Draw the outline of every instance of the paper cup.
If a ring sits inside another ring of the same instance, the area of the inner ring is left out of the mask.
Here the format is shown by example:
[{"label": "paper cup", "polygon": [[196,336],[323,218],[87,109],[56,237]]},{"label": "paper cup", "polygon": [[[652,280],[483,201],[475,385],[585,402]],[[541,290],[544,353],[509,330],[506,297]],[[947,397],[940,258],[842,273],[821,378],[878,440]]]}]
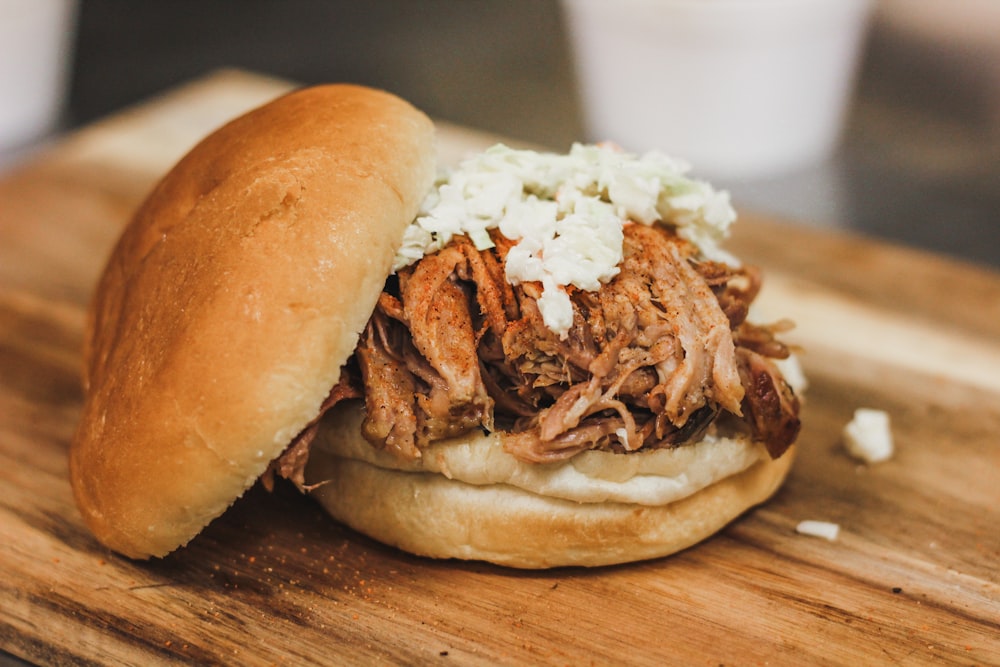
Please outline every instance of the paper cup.
[{"label": "paper cup", "polygon": [[691,162],[697,172],[731,179],[764,176],[814,163],[830,155],[839,139],[871,10],[871,0],[562,0],[574,57],[589,140],[609,140],[635,152],[655,148]]},{"label": "paper cup", "polygon": [[21,147],[51,130],[59,120],[63,107],[74,32],[77,4],[76,0],[0,0],[0,151]]}]

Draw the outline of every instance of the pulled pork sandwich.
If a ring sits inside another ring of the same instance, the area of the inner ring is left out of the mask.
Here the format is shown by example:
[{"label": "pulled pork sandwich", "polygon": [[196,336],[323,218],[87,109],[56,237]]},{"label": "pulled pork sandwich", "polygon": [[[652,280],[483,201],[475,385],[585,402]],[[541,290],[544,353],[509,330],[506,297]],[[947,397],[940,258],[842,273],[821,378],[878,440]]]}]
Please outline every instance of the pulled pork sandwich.
[{"label": "pulled pork sandwich", "polygon": [[761,275],[720,249],[735,216],[726,195],[686,176],[687,166],[657,153],[636,156],[609,146],[577,145],[565,156],[495,147],[436,177],[432,125],[424,115],[392,95],[354,86],[324,86],[291,93],[230,123],[200,143],[162,180],[127,227],[100,281],[87,329],[84,412],[71,451],[71,476],[80,511],[101,542],[131,557],[162,556],[188,541],[259,478],[268,486],[283,476],[311,494],[338,520],[380,541],[423,556],[485,560],[522,568],[611,564],[667,555],[701,541],[774,493],[788,473],[799,428],[795,359],[777,337],[786,324],[754,325],[748,318]]}]

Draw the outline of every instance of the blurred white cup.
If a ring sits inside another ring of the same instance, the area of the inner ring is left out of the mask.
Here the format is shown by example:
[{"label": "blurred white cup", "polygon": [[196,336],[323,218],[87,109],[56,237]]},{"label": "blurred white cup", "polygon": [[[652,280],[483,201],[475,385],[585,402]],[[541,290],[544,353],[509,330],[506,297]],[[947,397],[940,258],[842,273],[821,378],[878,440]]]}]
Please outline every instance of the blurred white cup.
[{"label": "blurred white cup", "polygon": [[56,126],[63,108],[75,28],[77,0],[0,0],[0,152],[20,147],[38,138]]},{"label": "blurred white cup", "polygon": [[771,175],[820,161],[831,154],[839,140],[871,11],[871,0],[562,0],[574,55],[588,136],[593,141],[609,140],[635,152],[655,148],[690,162],[698,173],[718,177],[742,179]]}]

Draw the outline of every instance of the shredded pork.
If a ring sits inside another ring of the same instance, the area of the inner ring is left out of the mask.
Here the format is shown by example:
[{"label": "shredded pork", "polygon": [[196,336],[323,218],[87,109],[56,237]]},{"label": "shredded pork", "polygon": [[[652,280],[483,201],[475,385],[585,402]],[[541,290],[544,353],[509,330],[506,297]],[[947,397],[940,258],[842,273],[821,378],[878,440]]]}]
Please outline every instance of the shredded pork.
[{"label": "shredded pork", "polygon": [[[776,338],[784,326],[761,327],[747,322],[747,312],[761,285],[755,269],[699,260],[694,246],[663,225],[626,224],[620,273],[597,293],[567,287],[573,306],[573,325],[562,338],[544,324],[538,305],[542,287],[535,282],[511,286],[504,277],[503,262],[512,242],[494,232],[495,248],[479,252],[465,236],[390,278],[338,388],[324,407],[351,396],[365,397],[364,437],[404,458],[415,458],[429,442],[477,429],[500,431],[505,449],[519,459],[532,462],[557,462],[589,449],[623,452],[680,445],[698,439],[717,421],[725,418],[764,442],[771,457],[779,457],[797,437],[799,402],[773,361],[789,356],[789,349]],[[304,445],[288,450],[296,458],[276,471],[283,476],[304,464]]]}]

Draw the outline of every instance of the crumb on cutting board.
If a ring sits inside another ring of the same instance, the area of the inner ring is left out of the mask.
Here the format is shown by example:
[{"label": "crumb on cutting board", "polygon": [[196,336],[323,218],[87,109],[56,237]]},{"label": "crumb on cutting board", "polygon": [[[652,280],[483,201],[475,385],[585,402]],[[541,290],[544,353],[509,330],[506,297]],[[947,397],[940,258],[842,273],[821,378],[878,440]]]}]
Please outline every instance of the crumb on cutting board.
[{"label": "crumb on cutting board", "polygon": [[873,463],[885,461],[891,458],[894,452],[894,444],[892,435],[889,415],[886,411],[869,408],[858,408],[855,412],[851,421],[846,424],[843,430],[843,442],[846,449],[851,456],[867,463]]},{"label": "crumb on cutting board", "polygon": [[796,532],[813,537],[820,537],[834,542],[838,537],[840,528],[839,524],[826,521],[812,520],[803,520],[798,523],[796,527]]}]

